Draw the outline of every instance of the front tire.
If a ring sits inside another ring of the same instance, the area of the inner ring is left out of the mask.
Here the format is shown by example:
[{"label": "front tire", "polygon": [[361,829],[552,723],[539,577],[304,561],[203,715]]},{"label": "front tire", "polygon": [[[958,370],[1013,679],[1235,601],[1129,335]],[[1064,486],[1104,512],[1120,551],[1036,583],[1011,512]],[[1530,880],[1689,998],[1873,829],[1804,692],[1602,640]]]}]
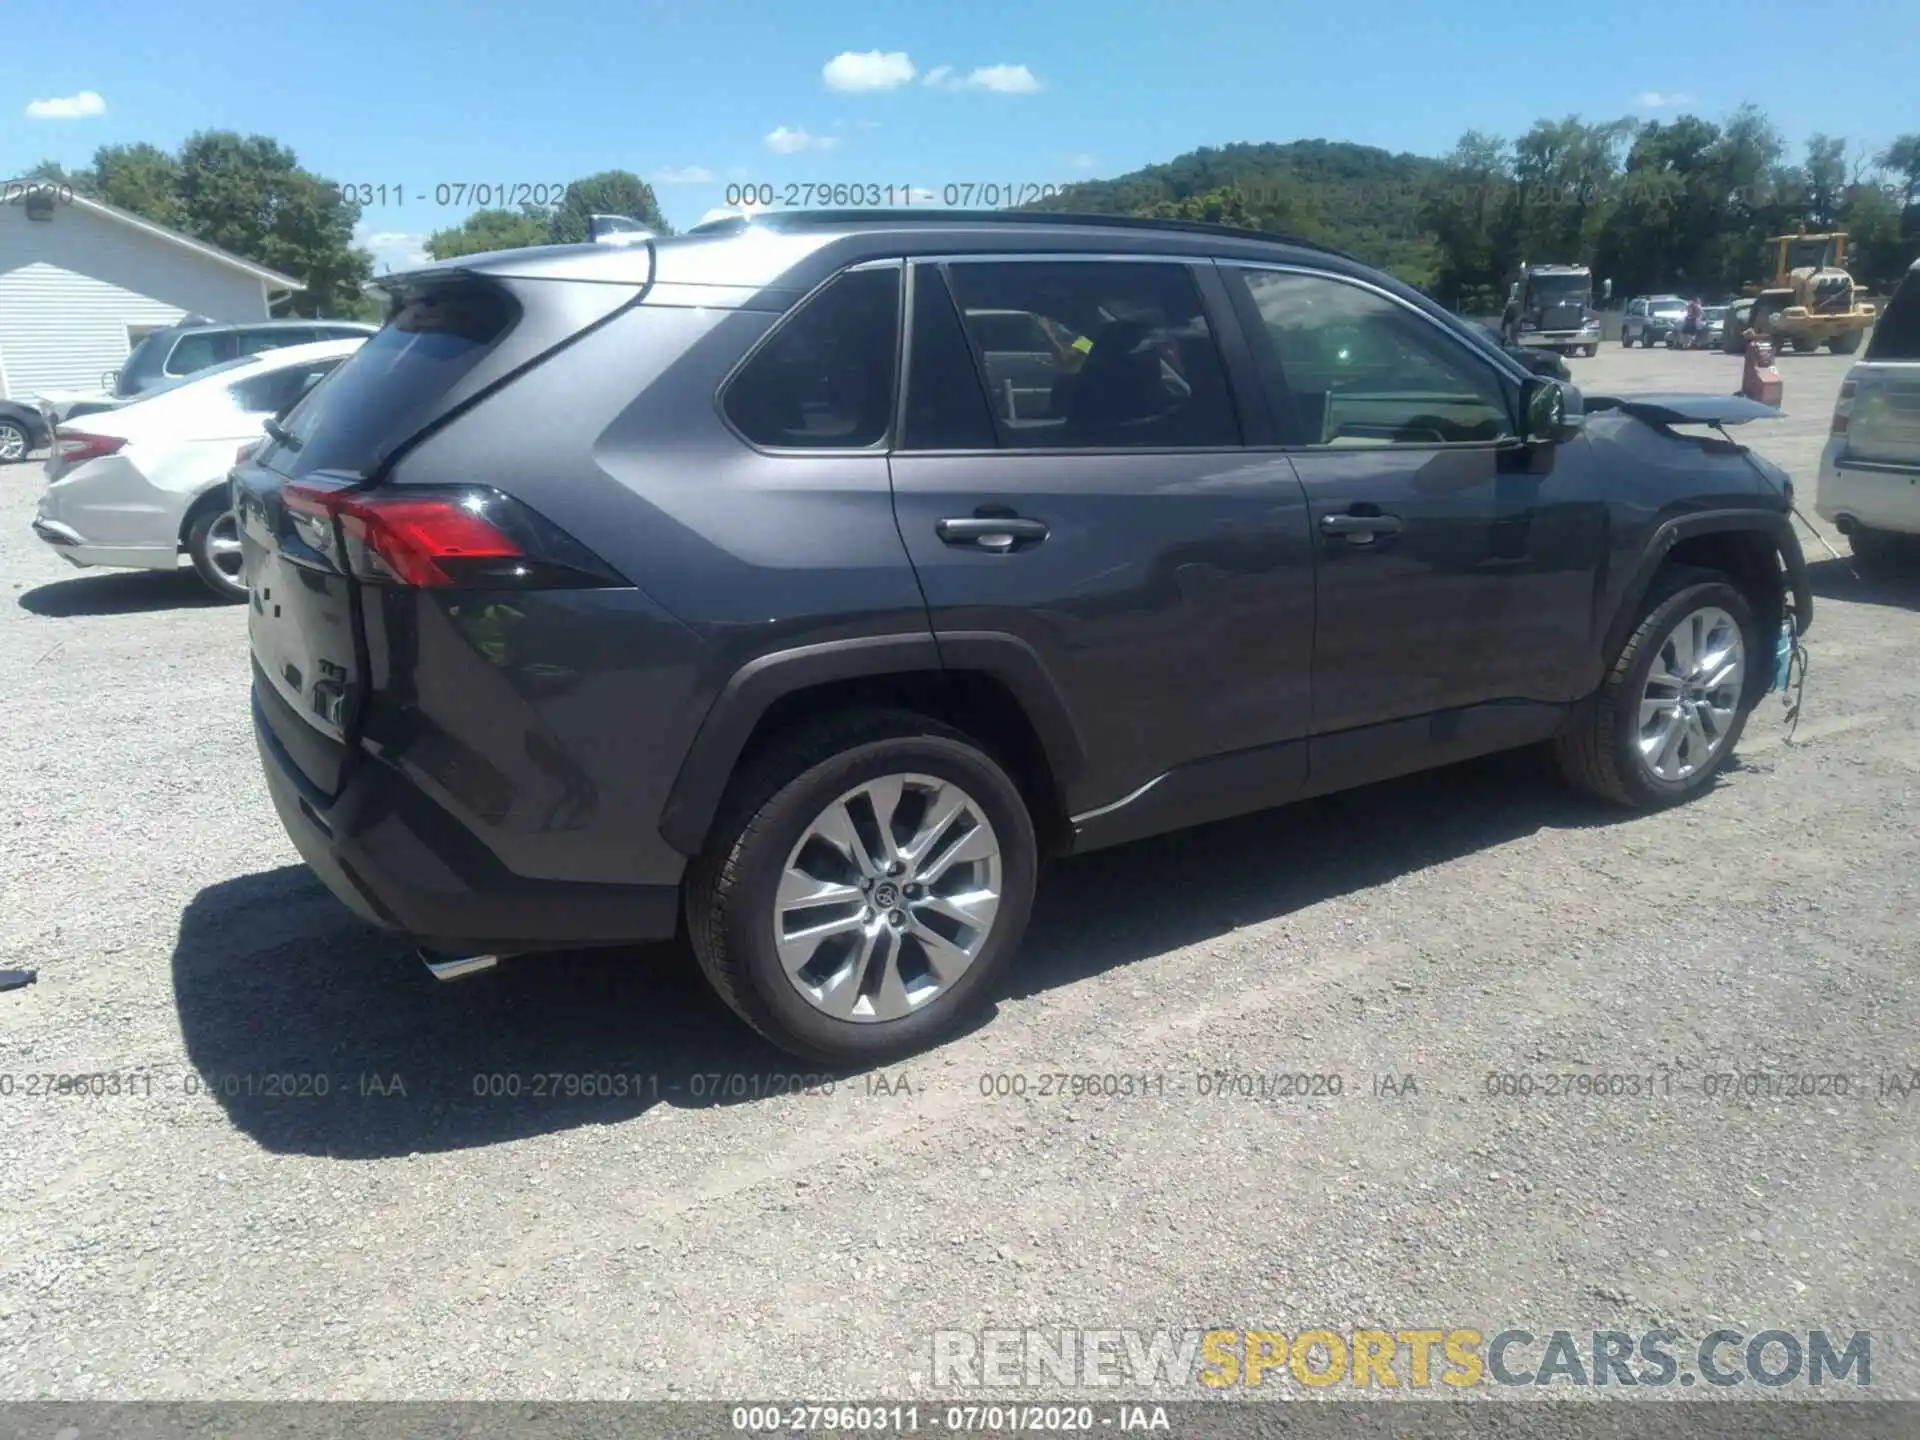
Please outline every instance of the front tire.
[{"label": "front tire", "polygon": [[1755,668],[1767,662],[1750,604],[1742,593],[1717,572],[1675,568],[1658,580],[1641,619],[1600,686],[1554,744],[1562,772],[1575,786],[1615,803],[1642,810],[1660,809],[1687,801],[1709,787],[1732,754],[1758,696],[1754,686]]},{"label": "front tire", "polygon": [[1029,916],[1039,860],[1032,821],[1020,792],[998,762],[962,733],[912,712],[871,710],[830,717],[771,747],[735,779],[706,849],[689,872],[686,903],[689,933],[701,967],[723,1000],[769,1041],[798,1057],[834,1065],[870,1065],[925,1048],[957,1031],[988,998],[1019,943]]},{"label": "front tire", "polygon": [[230,603],[245,602],[249,592],[241,572],[241,553],[236,517],[230,509],[216,505],[207,505],[196,514],[186,530],[185,547],[196,574],[215,595]]},{"label": "front tire", "polygon": [[19,422],[9,419],[0,419],[0,464],[24,461],[30,452],[31,438],[24,427]]}]

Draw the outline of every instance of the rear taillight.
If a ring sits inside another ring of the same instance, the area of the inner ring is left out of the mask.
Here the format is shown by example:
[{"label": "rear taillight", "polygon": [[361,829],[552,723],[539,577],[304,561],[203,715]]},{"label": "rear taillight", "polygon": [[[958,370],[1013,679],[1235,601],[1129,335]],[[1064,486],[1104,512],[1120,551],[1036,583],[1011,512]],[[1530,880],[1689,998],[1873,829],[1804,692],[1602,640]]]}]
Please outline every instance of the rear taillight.
[{"label": "rear taillight", "polygon": [[439,488],[413,487],[358,490],[289,483],[281,487],[282,502],[300,538],[339,568],[368,582],[419,588],[541,588],[622,585],[627,582],[581,544],[511,497],[482,487]]},{"label": "rear taillight", "polygon": [[118,452],[127,442],[125,438],[81,432],[62,431],[56,437],[54,447],[63,468]]},{"label": "rear taillight", "polygon": [[1846,435],[1857,388],[1855,381],[1849,379],[1843,381],[1837,398],[1830,429],[1830,435],[1836,437]]}]

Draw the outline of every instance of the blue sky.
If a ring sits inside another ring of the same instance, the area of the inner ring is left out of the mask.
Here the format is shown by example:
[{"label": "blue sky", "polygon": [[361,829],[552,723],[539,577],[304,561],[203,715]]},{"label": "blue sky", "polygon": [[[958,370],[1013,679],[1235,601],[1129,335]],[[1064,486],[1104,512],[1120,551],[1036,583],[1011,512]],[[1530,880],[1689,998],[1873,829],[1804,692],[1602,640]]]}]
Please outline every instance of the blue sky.
[{"label": "blue sky", "polygon": [[653,181],[668,219],[682,228],[725,202],[729,183],[853,182],[868,185],[1040,184],[1116,174],[1207,144],[1320,137],[1440,154],[1468,127],[1513,136],[1541,116],[1670,118],[1688,110],[1716,120],[1744,99],[1760,101],[1796,147],[1816,130],[1845,136],[1867,151],[1920,124],[1914,77],[1920,58],[1920,7],[1911,0],[1860,0],[1839,13],[1771,0],[1703,7],[1635,0],[1523,12],[1459,0],[1361,0],[1303,5],[1286,0],[1028,0],[1024,3],[749,4],[592,0],[516,6],[472,0],[266,4],[259,0],[10,0],[8,34],[35,37],[0,79],[0,169],[11,175],[43,158],[84,165],[99,144],[148,141],[171,148],[197,128],[269,133],[330,179],[404,187],[405,200],[366,209],[362,237],[393,264],[417,254],[418,240],[470,209],[432,204],[438,184],[556,184],[603,168],[628,168]]}]

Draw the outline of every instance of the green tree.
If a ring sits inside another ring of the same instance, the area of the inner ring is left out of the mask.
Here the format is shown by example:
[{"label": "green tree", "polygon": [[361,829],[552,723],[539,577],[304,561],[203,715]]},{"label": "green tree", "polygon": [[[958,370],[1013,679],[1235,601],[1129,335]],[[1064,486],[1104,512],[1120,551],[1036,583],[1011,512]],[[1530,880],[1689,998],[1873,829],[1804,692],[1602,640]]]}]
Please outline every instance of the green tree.
[{"label": "green tree", "polygon": [[1900,135],[1884,150],[1875,157],[1876,165],[1895,174],[1903,188],[1903,208],[1912,208],[1920,197],[1920,132]]},{"label": "green tree", "polygon": [[1804,169],[1807,185],[1805,220],[1810,226],[1823,229],[1832,224],[1840,207],[1847,180],[1845,140],[1816,133],[1808,139]]},{"label": "green tree", "polygon": [[1512,158],[1505,140],[1473,130],[1463,134],[1446,161],[1446,167],[1422,189],[1421,217],[1436,238],[1439,256],[1435,274],[1436,291],[1444,301],[1466,312],[1484,314],[1500,309],[1503,275],[1518,258],[1504,253],[1499,223],[1512,181]]},{"label": "green tree", "polygon": [[423,245],[428,255],[439,261],[463,255],[549,244],[553,217],[547,208],[528,205],[517,211],[502,209],[481,209],[469,215],[456,227],[435,231]]},{"label": "green tree", "polygon": [[102,201],[174,229],[186,229],[188,223],[181,196],[183,174],[179,162],[167,152],[147,143],[104,147],[96,151],[88,187],[89,193]]},{"label": "green tree", "polygon": [[24,173],[20,178],[24,180],[49,184],[71,186],[77,191],[89,191],[92,177],[88,172],[69,172],[59,163],[49,159],[39,162]]},{"label": "green tree", "polygon": [[351,240],[360,208],[320,177],[300,167],[293,151],[268,137],[215,130],[192,135],[180,151],[179,201],[189,234],[305,281],[306,288],[290,298],[288,313],[305,316],[334,316],[358,304],[362,286],[371,274],[371,256]]},{"label": "green tree", "polygon": [[672,228],[661,214],[651,187],[629,171],[611,169],[571,182],[551,218],[548,237],[551,243],[581,243],[590,239],[589,218],[595,213],[627,216],[661,235],[672,235]]}]

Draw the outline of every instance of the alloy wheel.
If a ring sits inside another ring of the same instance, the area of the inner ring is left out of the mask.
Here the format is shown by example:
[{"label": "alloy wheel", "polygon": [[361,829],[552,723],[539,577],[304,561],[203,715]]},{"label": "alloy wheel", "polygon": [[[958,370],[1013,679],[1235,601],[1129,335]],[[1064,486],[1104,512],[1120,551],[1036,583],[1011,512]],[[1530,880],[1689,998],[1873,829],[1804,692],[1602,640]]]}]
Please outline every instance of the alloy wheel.
[{"label": "alloy wheel", "polygon": [[839,796],[808,825],[781,870],[773,912],[774,943],[788,981],[814,1007],[840,1020],[876,1024],[920,1011],[952,988],[974,964],[992,933],[1002,893],[1002,858],[998,837],[980,802],[952,781],[918,772],[876,777]]},{"label": "alloy wheel", "polygon": [[14,462],[24,459],[28,452],[28,438],[25,431],[17,425],[9,423],[0,423],[0,462]]},{"label": "alloy wheel", "polygon": [[1709,605],[1684,614],[1659,645],[1640,697],[1638,747],[1643,762],[1654,777],[1669,782],[1684,780],[1712,764],[1725,747],[1736,718],[1744,681],[1744,641],[1739,625],[1727,611]]},{"label": "alloy wheel", "polygon": [[242,549],[236,514],[230,510],[215,520],[208,533],[207,547],[208,557],[215,568],[234,586],[242,585]]}]

